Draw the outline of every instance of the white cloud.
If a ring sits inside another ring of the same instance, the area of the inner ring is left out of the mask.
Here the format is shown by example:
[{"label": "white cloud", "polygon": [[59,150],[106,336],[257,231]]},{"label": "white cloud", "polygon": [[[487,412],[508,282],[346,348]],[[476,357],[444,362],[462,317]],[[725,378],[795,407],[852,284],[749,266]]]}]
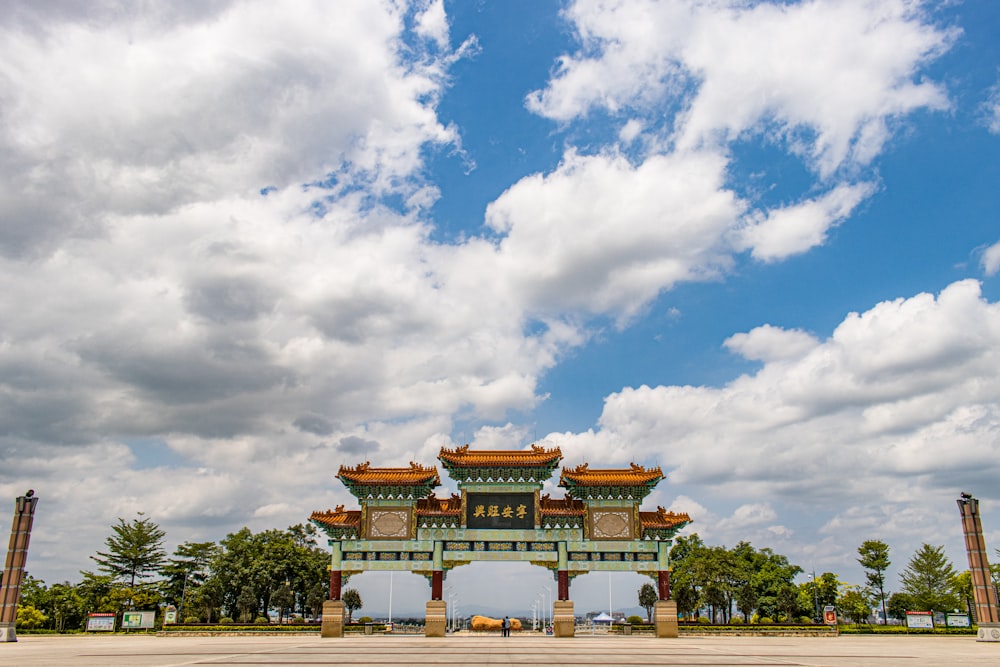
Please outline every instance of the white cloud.
[{"label": "white cloud", "polygon": [[[822,188],[825,194],[774,211],[734,194],[728,149],[702,140],[714,131],[737,135],[771,113],[785,133],[809,125],[815,139],[790,138],[821,170],[845,160],[864,162],[883,140],[884,119],[942,100],[933,84],[904,85],[908,72],[948,39],[890,3],[878,29],[899,32],[898,54],[870,54],[868,38],[851,57],[870,57],[872,92],[833,112],[814,88],[776,70],[770,83],[790,97],[804,89],[812,104],[760,107],[753,87],[736,100],[717,92],[735,68],[731,51],[710,63],[690,49],[712,43],[703,23],[715,17],[724,33],[743,28],[762,40],[763,12],[674,3],[621,5],[619,21],[587,23],[597,6],[579,2],[568,10],[596,58],[571,59],[533,105],[551,117],[569,121],[598,103],[612,109],[670,104],[696,70],[704,77],[673,137],[701,147],[654,146],[662,128],[647,118],[625,119],[618,140],[656,150],[626,158],[609,148],[588,155],[570,148],[556,169],[520,177],[486,209],[491,235],[449,244],[435,240],[427,211],[438,195],[424,170],[428,148],[457,144],[458,131],[436,115],[451,64],[476,42],[448,51],[448,18],[439,2],[358,2],[216,3],[131,14],[89,7],[25,7],[0,29],[0,282],[0,413],[5,461],[0,490],[10,496],[31,478],[59,523],[36,523],[37,564],[75,576],[69,554],[91,553],[112,519],[142,509],[183,539],[214,539],[245,522],[254,529],[303,521],[302,509],[354,502],[331,478],[344,458],[376,456],[383,465],[431,462],[459,423],[505,419],[511,410],[530,411],[541,399],[538,379],[570,350],[586,342],[592,318],[612,317],[622,325],[677,282],[722,277],[743,250],[770,262],[814,247],[870,193],[865,183]],[[571,456],[618,464],[641,450],[670,464],[679,479],[774,488],[783,459],[799,465],[807,432],[852,434],[868,443],[924,418],[925,430],[898,446],[918,475],[928,468],[927,443],[965,428],[971,452],[990,453],[975,437],[995,418],[987,402],[970,399],[973,382],[989,398],[986,353],[958,335],[988,337],[982,303],[967,284],[940,295],[886,304],[845,322],[831,340],[767,326],[729,338],[728,348],[765,366],[722,389],[677,387],[628,389],[609,397],[599,431],[548,436]],[[734,542],[745,524],[764,534],[787,535],[770,502],[735,508],[719,537]],[[525,426],[476,429],[475,446],[513,448],[528,438]],[[836,50],[815,72],[838,72],[845,54]],[[950,304],[954,330],[938,326],[941,304]],[[729,126],[712,116],[725,104],[736,110]],[[768,15],[781,25],[789,18],[772,6]],[[677,438],[678,450],[663,451],[663,438]],[[618,44],[603,31],[623,30]],[[892,459],[874,459],[880,472]]]},{"label": "white cloud", "polygon": [[[548,436],[572,456],[621,463],[620,451],[640,452],[670,469],[670,482],[715,488],[729,497],[747,494],[767,498],[795,498],[806,504],[822,504],[833,498],[855,502],[861,497],[914,503],[922,494],[952,491],[960,479],[986,484],[1000,472],[996,463],[1000,449],[1000,384],[997,380],[1000,362],[995,343],[1000,335],[1000,306],[982,300],[977,282],[965,281],[948,286],[937,298],[928,294],[882,303],[862,314],[850,314],[828,339],[816,343],[799,333],[762,328],[727,343],[732,349],[766,361],[753,376],[743,376],[720,388],[668,386],[628,388],[607,397],[598,432]],[[774,354],[783,339],[792,343],[786,354]]]},{"label": "white cloud", "polygon": [[725,346],[734,352],[748,359],[769,362],[799,358],[817,346],[819,342],[811,335],[799,330],[787,330],[769,325],[764,325],[749,332],[735,334],[723,342]]},{"label": "white cloud", "polygon": [[340,184],[363,182],[382,192],[413,175],[421,165],[420,148],[428,142],[451,142],[455,136],[438,122],[430,104],[440,87],[440,64],[406,65],[399,60],[394,43],[403,29],[399,10],[388,4],[354,1],[331,4],[304,1],[276,7],[260,2],[242,3],[219,12],[211,21],[162,26],[154,16],[121,16],[72,21],[55,17],[38,33],[23,32],[15,22],[0,29],[0,103],[4,108],[4,122],[0,129],[0,166],[8,176],[0,187],[0,217],[8,221],[0,247],[19,254],[49,248],[61,235],[94,235],[104,228],[107,215],[161,214],[235,193],[250,194],[269,186],[281,188],[334,174]]},{"label": "white cloud", "polygon": [[940,86],[914,77],[919,67],[949,47],[957,33],[928,24],[919,4],[900,0],[834,2],[821,0],[796,4],[727,2],[692,3],[681,0],[642,0],[614,3],[580,0],[567,7],[566,14],[580,36],[581,51],[563,57],[548,87],[527,97],[529,109],[561,121],[579,117],[596,107],[616,113],[625,108],[660,112],[660,107],[683,104],[675,126],[678,145],[683,148],[736,139],[745,131],[779,135],[826,177],[846,162],[866,164],[878,153],[890,134],[888,123],[917,108],[944,108],[948,103]]},{"label": "white cloud", "polygon": [[636,167],[619,155],[582,156],[571,152],[553,174],[529,176],[514,184],[487,208],[486,224],[506,236],[500,241],[500,266],[513,289],[520,293],[529,311],[542,314],[577,311],[629,317],[660,292],[683,280],[695,280],[718,275],[731,261],[724,237],[727,231],[735,226],[743,204],[723,186],[725,161],[715,154],[699,153],[651,156]]},{"label": "white cloud", "polygon": [[983,250],[981,261],[981,265],[985,274],[989,276],[995,275],[1000,268],[1000,241]]},{"label": "white cloud", "polygon": [[842,184],[820,197],[782,208],[762,211],[751,217],[751,222],[741,232],[739,246],[750,249],[754,258],[767,262],[777,261],[806,251],[825,242],[828,230],[851,215],[856,206],[875,191],[872,183]]},{"label": "white cloud", "polygon": [[1000,134],[1000,81],[987,90],[987,97],[982,106],[984,123],[991,133]]}]

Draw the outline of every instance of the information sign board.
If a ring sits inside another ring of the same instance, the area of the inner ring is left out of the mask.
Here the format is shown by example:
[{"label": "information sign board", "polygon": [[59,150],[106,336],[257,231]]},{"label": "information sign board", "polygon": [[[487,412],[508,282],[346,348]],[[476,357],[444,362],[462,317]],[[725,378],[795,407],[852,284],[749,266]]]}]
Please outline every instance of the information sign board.
[{"label": "information sign board", "polygon": [[88,616],[86,630],[94,632],[113,632],[115,628],[116,613],[90,613]]},{"label": "information sign board", "polygon": [[932,612],[926,611],[907,611],[906,613],[907,627],[913,629],[933,629],[934,625]]},{"label": "information sign board", "polygon": [[155,611],[127,611],[123,615],[122,629],[150,629],[154,627],[155,623]]},{"label": "information sign board", "polygon": [[966,614],[946,614],[946,627],[970,627],[971,625],[969,616]]}]

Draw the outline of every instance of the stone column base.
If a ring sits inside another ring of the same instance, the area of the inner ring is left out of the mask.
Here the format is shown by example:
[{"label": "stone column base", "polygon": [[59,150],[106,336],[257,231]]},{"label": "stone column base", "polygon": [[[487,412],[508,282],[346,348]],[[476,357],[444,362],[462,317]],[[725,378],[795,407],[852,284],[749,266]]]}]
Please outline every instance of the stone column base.
[{"label": "stone column base", "polygon": [[339,638],[344,636],[345,605],[342,600],[326,600],[323,605],[321,625],[321,637],[328,638]]},{"label": "stone column base", "polygon": [[978,626],[978,630],[977,641],[982,642],[995,642],[1000,643],[1000,624],[992,623],[983,623]]},{"label": "stone column base", "polygon": [[553,606],[553,635],[556,637],[573,637],[575,634],[575,627],[574,604],[571,600],[556,600]]},{"label": "stone column base", "polygon": [[656,636],[660,638],[677,638],[679,634],[676,602],[672,600],[659,600],[654,605],[654,621]]},{"label": "stone column base", "polygon": [[0,642],[18,642],[15,630],[16,624],[14,623],[0,623]]},{"label": "stone column base", "polygon": [[447,629],[447,603],[443,600],[429,600],[426,604],[426,613],[424,637],[445,637]]}]

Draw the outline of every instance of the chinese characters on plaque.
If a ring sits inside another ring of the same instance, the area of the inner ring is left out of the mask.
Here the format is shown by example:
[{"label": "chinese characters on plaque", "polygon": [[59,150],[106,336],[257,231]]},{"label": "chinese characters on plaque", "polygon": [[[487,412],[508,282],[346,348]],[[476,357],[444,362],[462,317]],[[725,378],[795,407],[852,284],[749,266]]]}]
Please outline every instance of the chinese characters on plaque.
[{"label": "chinese characters on plaque", "polygon": [[515,493],[503,494],[481,493],[468,493],[466,501],[467,527],[471,529],[533,529],[535,525],[534,514],[534,493]]}]

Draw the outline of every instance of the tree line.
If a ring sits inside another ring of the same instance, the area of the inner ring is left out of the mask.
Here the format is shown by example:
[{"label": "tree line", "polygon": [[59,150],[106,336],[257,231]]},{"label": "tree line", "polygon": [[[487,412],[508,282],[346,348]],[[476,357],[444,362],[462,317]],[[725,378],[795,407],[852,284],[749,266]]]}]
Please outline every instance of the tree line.
[{"label": "tree line", "polygon": [[[130,522],[120,518],[105,541],[105,549],[92,556],[96,571],[83,570],[78,583],[62,582],[50,586],[28,575],[24,581],[18,613],[18,627],[61,631],[84,628],[88,613],[163,608],[172,604],[182,622],[269,621],[269,610],[276,610],[279,623],[289,614],[318,617],[329,592],[329,553],[317,545],[318,531],[308,523],[254,533],[245,527],[216,542],[182,542],[169,557],[163,547],[165,532],[142,512]],[[841,616],[858,623],[866,622],[876,608],[882,610],[882,618],[903,618],[906,611],[973,610],[970,572],[957,572],[944,554],[943,546],[921,545],[900,575],[900,589],[888,591],[885,574],[891,564],[889,545],[879,540],[867,540],[858,547],[858,562],[866,573],[864,585],[848,585],[834,573],[811,574],[805,583],[794,583],[805,571],[769,548],[758,549],[743,541],[732,547],[706,545],[697,533],[675,539],[671,550],[672,592],[681,618],[694,619],[704,610],[711,622],[806,622],[818,620],[824,607],[832,604]],[[654,587],[646,583],[639,591],[639,600],[650,618],[657,596]],[[350,614],[362,607],[358,592],[349,589],[342,595]],[[1000,567],[993,565],[994,583],[1000,582]]]},{"label": "tree line", "polygon": [[224,619],[245,622],[269,619],[269,610],[277,610],[279,622],[290,613],[318,617],[329,592],[328,567],[331,555],[316,544],[317,530],[309,524],[298,524],[283,530],[271,529],[255,533],[245,527],[216,542],[183,542],[169,556],[164,549],[165,532],[151,519],[141,513],[130,522],[120,518],[105,541],[105,549],[92,556],[96,571],[84,570],[78,583],[63,582],[47,586],[44,582],[27,575],[22,588],[17,620],[20,627],[63,631],[84,628],[88,612],[121,612],[131,609],[157,609],[172,605],[178,610],[178,620],[186,622],[217,622]]},{"label": "tree line", "polygon": [[[835,572],[809,573],[807,582],[795,584],[795,579],[806,573],[786,557],[767,548],[756,549],[748,542],[740,542],[733,548],[706,545],[697,533],[675,539],[670,555],[672,570],[672,595],[682,618],[694,619],[704,610],[710,622],[819,622],[822,609],[832,605],[842,617],[856,623],[866,623],[876,610],[882,610],[881,621],[892,617],[903,620],[906,611],[966,611],[975,616],[970,572],[957,572],[944,553],[944,547],[924,544],[916,551],[900,575],[898,591],[887,590],[886,572],[891,564],[889,546],[881,540],[866,540],[858,548],[858,562],[865,572],[865,584],[844,583]],[[655,588],[646,583],[639,591],[639,603],[650,613],[656,598]],[[1000,585],[1000,565],[993,564],[994,585]]]}]

